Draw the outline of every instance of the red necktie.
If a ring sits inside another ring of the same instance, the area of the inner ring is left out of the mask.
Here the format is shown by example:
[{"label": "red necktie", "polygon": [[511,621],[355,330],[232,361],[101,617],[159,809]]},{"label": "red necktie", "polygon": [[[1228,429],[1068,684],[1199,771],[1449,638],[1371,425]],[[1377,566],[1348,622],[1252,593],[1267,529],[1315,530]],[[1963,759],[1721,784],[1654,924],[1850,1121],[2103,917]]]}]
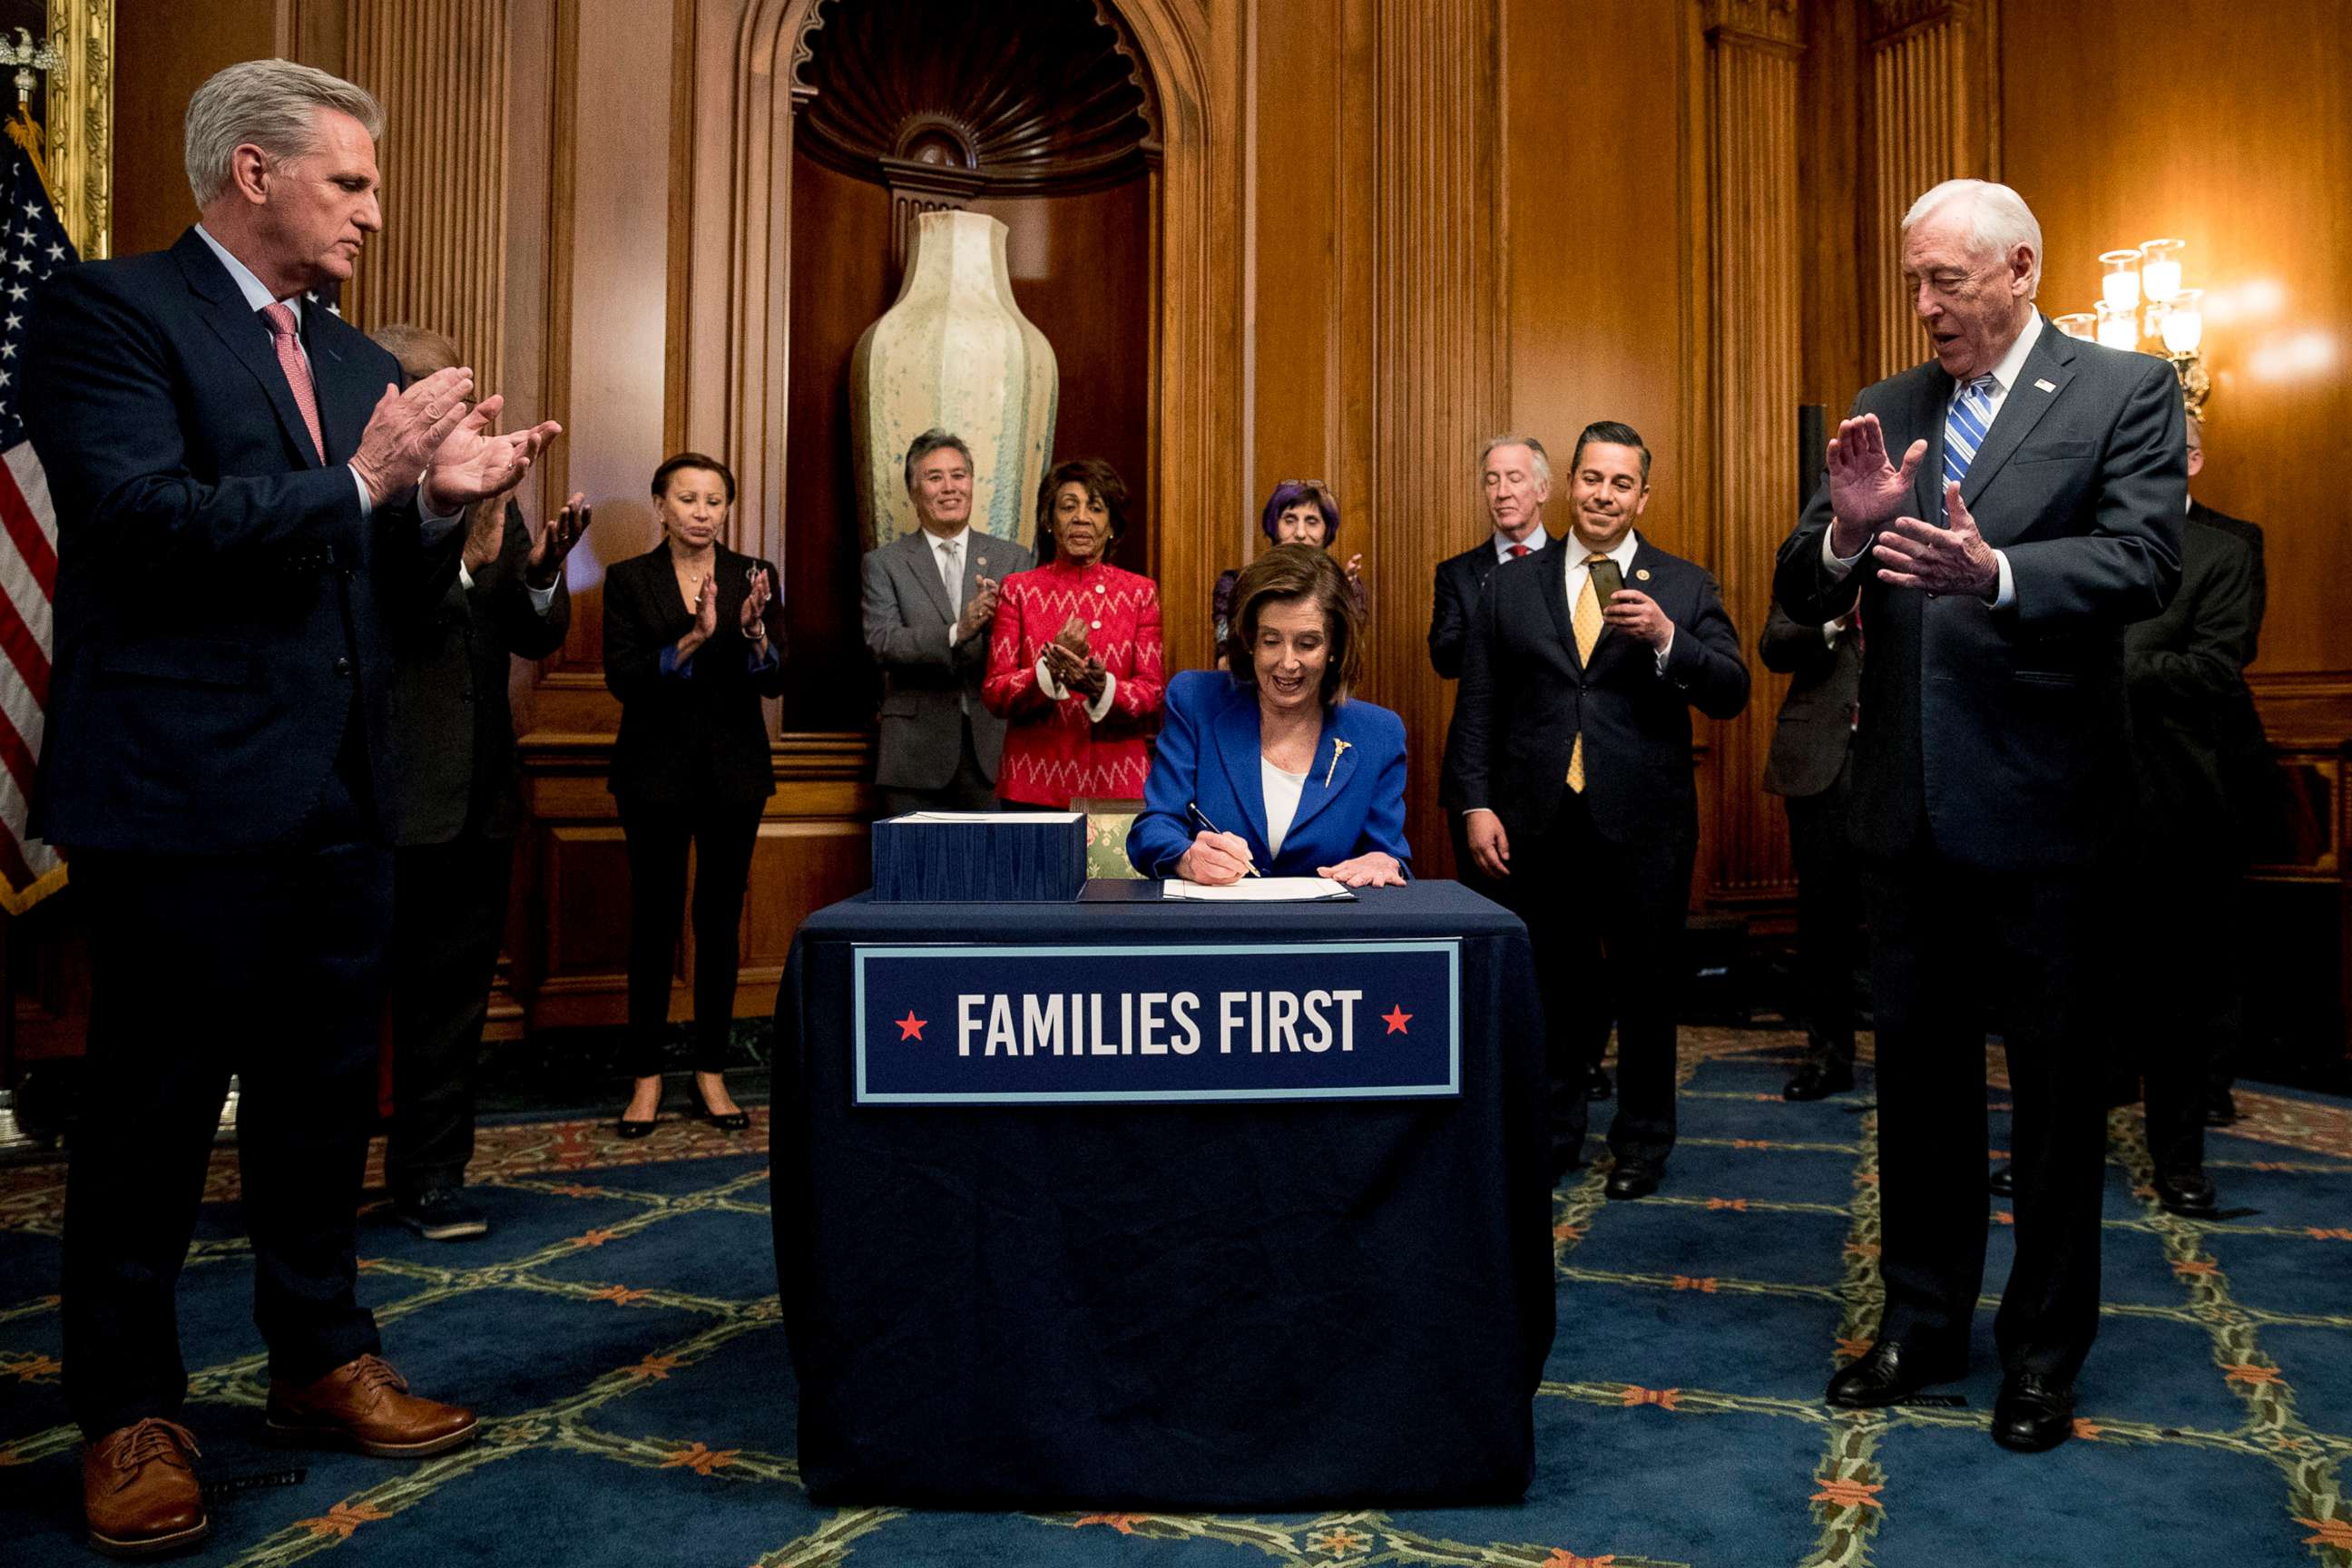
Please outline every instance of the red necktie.
[{"label": "red necktie", "polygon": [[291,307],[282,302],[272,302],[259,312],[272,333],[277,356],[308,429],[320,459],[324,462],[324,444],[311,374],[297,337],[297,319]]},{"label": "red necktie", "polygon": [[1507,547],[1507,554],[1514,559],[1522,558],[1530,553],[1530,547],[1521,543],[1516,543]]}]

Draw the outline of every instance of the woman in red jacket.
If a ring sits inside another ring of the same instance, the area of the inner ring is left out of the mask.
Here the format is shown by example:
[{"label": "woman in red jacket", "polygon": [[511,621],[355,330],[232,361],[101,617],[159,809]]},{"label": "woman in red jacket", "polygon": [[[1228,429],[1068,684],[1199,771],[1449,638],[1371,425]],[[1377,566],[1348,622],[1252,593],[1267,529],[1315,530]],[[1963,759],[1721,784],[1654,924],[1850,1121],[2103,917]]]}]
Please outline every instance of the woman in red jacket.
[{"label": "woman in red jacket", "polygon": [[1065,809],[1074,798],[1141,798],[1149,761],[1145,743],[1160,710],[1165,680],[1158,592],[1151,580],[1108,564],[1108,556],[1126,524],[1127,489],[1108,464],[1095,458],[1061,463],[1048,474],[1040,489],[1037,548],[1043,565],[1005,578],[995,619],[982,701],[1009,723],[997,780],[999,795],[1008,803]]}]

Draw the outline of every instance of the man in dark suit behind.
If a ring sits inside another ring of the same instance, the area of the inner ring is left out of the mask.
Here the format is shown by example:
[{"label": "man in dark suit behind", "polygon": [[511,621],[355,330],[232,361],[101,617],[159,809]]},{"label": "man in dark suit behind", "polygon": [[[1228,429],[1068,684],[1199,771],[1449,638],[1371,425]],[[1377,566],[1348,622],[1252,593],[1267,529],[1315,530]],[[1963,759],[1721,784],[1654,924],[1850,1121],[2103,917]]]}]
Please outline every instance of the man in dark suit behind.
[{"label": "man in dark suit behind", "polygon": [[1863,657],[1863,639],[1850,611],[1820,624],[1801,625],[1774,605],[1759,642],[1759,656],[1767,668],[1794,677],[1780,706],[1767,759],[1762,788],[1785,799],[1798,890],[1797,962],[1808,1041],[1805,1058],[1782,1092],[1790,1101],[1811,1101],[1853,1089],[1854,1051],[1853,967],[1861,938],[1860,897],[1846,820],[1851,792],[1851,752]]},{"label": "man in dark suit behind", "polygon": [[394,1458],[436,1454],[472,1437],[470,1412],[406,1394],[354,1292],[354,1217],[371,1127],[391,899],[388,628],[456,565],[455,514],[514,486],[555,426],[488,437],[496,397],[469,411],[470,373],[453,369],[398,391],[395,362],[305,294],[346,277],[379,217],[374,144],[382,112],[362,89],[283,60],[229,67],[199,88],[187,111],[187,165],[203,221],[168,250],[63,271],[30,301],[24,412],[59,520],[51,718],[34,802],[34,830],[70,852],[74,886],[90,921],[90,1067],[110,1091],[73,1140],[64,1242],[64,1378],[68,1409],[85,1434],[84,1499],[92,1543],[116,1552],[164,1550],[202,1537],[209,1522],[191,1468],[173,1301],[229,1075],[238,1074],[242,1210],[256,1261],[255,1316],[269,1351],[266,1424],[284,1437]]},{"label": "man in dark suit behind", "polygon": [[862,563],[862,616],[865,639],[884,677],[876,784],[884,817],[922,809],[989,810],[996,805],[994,784],[1004,740],[1005,721],[987,709],[980,696],[1000,586],[1005,576],[1034,566],[1034,554],[1016,542],[971,529],[972,463],[963,440],[936,427],[915,438],[903,463],[904,479],[921,527],[866,554]]},{"label": "man in dark suit behind", "polygon": [[1903,268],[1935,359],[1863,391],[1830,447],[1826,479],[1778,556],[1775,597],[1795,622],[1821,624],[1859,600],[1870,646],[1862,674],[1850,826],[1863,858],[1877,1046],[1885,1310],[1874,1346],[1831,1382],[1829,1402],[1846,1408],[1883,1405],[1962,1373],[1986,1251],[1984,1012],[1996,1016],[2012,1076],[2016,1258],[1995,1328],[2004,1371],[1992,1436],[2011,1449],[2046,1449],[2072,1434],[2073,1383],[2098,1325],[2100,1193],[2105,1138],[2100,959],[2108,910],[2099,869],[2134,797],[2123,677],[2123,627],[2160,610],[2176,587],[2185,494],[2180,392],[2163,361],[2071,340],[2033,310],[2042,256],[2039,223],[2012,190],[1956,180],[1921,196],[1904,220]]},{"label": "man in dark suit behind", "polygon": [[1690,709],[1727,720],[1746,705],[1749,676],[1716,584],[1702,568],[1654,547],[1632,528],[1649,499],[1650,452],[1632,427],[1609,421],[1584,429],[1570,463],[1571,530],[1559,549],[1512,562],[1496,570],[1475,611],[1446,752],[1445,802],[1465,816],[1472,856],[1528,926],[1545,1006],[1555,1174],[1580,1164],[1587,1115],[1586,1071],[1616,1019],[1619,1046],[1618,1110],[1607,1136],[1616,1161],[1606,1188],[1611,1199],[1636,1199],[1655,1191],[1675,1140],[1680,939],[1685,927],[1697,832]]},{"label": "man in dark suit behind", "polygon": [[1465,647],[1485,587],[1500,563],[1540,552],[1551,542],[1543,524],[1543,510],[1549,498],[1552,477],[1546,450],[1536,437],[1513,434],[1490,439],[1481,456],[1482,488],[1491,531],[1489,537],[1468,550],[1440,563],[1435,573],[1432,617],[1427,640],[1432,664],[1442,679],[1455,680],[1461,677]]},{"label": "man in dark suit behind", "polygon": [[[2237,840],[2246,857],[2257,860],[2289,858],[2293,852],[2275,763],[2252,698],[2242,675],[2220,714],[2222,775]],[[2246,545],[2250,554],[2250,587],[2246,637],[2238,658],[2241,672],[2255,660],[2266,609],[2266,573],[2263,530],[2258,524],[2215,510],[2192,495],[2189,504],[2189,521],[2221,531]],[[2247,1027],[2242,1005],[2229,1014],[2224,1033],[2210,1054],[2204,1116],[2207,1125],[2222,1126],[2235,1122],[2234,1067]],[[2201,418],[2188,418],[2188,474],[2193,488],[2207,462]],[[2241,921],[2230,917],[2220,923],[2242,973],[2247,968],[2246,932]],[[2242,892],[2234,883],[2226,892],[2224,907],[2235,913]]]},{"label": "man in dark suit behind", "polygon": [[[2261,525],[2219,511],[2191,495],[2188,510],[2189,519],[2232,536],[2247,547],[2250,556],[2249,624],[2240,657],[2240,668],[2250,666],[2258,658],[2260,635],[2266,611],[2267,592],[2263,531]],[[2202,418],[2191,417],[2186,420],[2188,442],[2188,476],[2192,485],[2203,471],[2206,461]]]},{"label": "man in dark suit behind", "polygon": [[[488,1217],[462,1194],[474,1136],[474,1077],[508,906],[515,837],[524,819],[508,687],[511,658],[542,659],[562,645],[572,611],[562,563],[591,517],[583,497],[576,494],[553,520],[533,531],[512,499],[469,508],[457,572],[426,612],[394,632],[394,745],[397,793],[391,991],[394,1112],[386,1142],[385,1175],[397,1219],[425,1238],[448,1241],[487,1234]],[[457,346],[444,335],[401,322],[372,334],[415,381],[461,363]]]},{"label": "man in dark suit behind", "polygon": [[[2125,663],[2138,788],[2134,845],[2125,884],[2134,918],[2150,930],[2201,933],[2200,942],[2226,941],[2238,923],[2228,917],[2243,867],[2238,837],[2226,828],[2232,816],[2226,751],[2233,710],[2245,697],[2238,662],[2253,624],[2252,555],[2240,538],[2199,521],[2192,510],[2182,535],[2180,587],[2160,615],[2131,625],[2125,637]],[[2144,1075],[2147,1136],[2159,1204],[2171,1213],[2208,1219],[2217,1212],[2218,1195],[2202,1165],[2209,1079],[2237,1034],[2242,972],[2224,957],[2189,960],[2165,943],[2147,942],[2126,951],[2121,992],[2124,1031]]]},{"label": "man in dark suit behind", "polygon": [[[1460,678],[1464,647],[1486,584],[1500,563],[1531,555],[1552,543],[1542,519],[1553,482],[1548,455],[1539,439],[1510,433],[1488,440],[1480,458],[1481,482],[1490,534],[1476,545],[1439,563],[1434,574],[1432,616],[1427,639],[1432,665],[1442,679],[1452,681]],[[1464,816],[1450,807],[1446,811],[1455,876],[1475,890],[1500,900],[1500,889],[1479,870],[1468,848]],[[1593,1098],[1605,1098],[1611,1089],[1606,1072],[1595,1062],[1587,1093]]]}]

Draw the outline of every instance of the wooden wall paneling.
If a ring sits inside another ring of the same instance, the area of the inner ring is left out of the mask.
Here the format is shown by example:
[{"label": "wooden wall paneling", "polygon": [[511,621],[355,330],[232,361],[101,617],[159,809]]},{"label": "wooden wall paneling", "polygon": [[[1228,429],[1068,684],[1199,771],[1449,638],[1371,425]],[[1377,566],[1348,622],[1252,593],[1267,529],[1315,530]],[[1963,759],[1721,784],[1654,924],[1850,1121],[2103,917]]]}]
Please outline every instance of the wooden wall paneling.
[{"label": "wooden wall paneling", "polygon": [[[1774,556],[1790,524],[1790,500],[1795,489],[1794,430],[1801,357],[1800,329],[1798,151],[1799,19],[1792,0],[1712,0],[1706,11],[1711,266],[1705,290],[1713,306],[1709,396],[1716,482],[1715,534],[1708,554],[1733,620],[1750,647],[1768,611]],[[1713,726],[1716,837],[1708,896],[1720,903],[1786,897],[1792,883],[1784,819],[1769,806],[1759,786],[1775,711],[1768,701],[1753,700],[1740,718]]]},{"label": "wooden wall paneling", "polygon": [[[1497,0],[1378,0],[1372,8],[1375,100],[1370,129],[1374,271],[1370,301],[1372,479],[1364,544],[1372,560],[1413,563],[1413,583],[1425,584],[1439,557],[1431,536],[1461,513],[1465,473],[1503,415],[1509,368],[1498,268],[1504,223],[1496,163],[1501,138]],[[1374,617],[1370,642],[1377,676],[1370,695],[1398,711],[1415,743],[1407,797],[1407,836],[1426,855],[1447,839],[1437,801],[1439,765],[1452,694],[1427,664],[1423,595],[1400,583],[1396,607]]]},{"label": "wooden wall paneling", "polygon": [[[787,729],[827,732],[862,731],[871,724],[879,693],[878,677],[864,645],[859,602],[863,542],[855,497],[848,394],[850,361],[858,337],[894,300],[899,280],[888,266],[892,227],[891,194],[880,184],[852,178],[796,151],[792,192],[792,235],[800,251],[790,304],[787,413],[793,449],[782,489],[789,549],[780,563],[793,647],[784,710]],[[1064,407],[1073,399],[1066,379]]]},{"label": "wooden wall paneling", "polygon": [[379,153],[384,228],[370,243],[341,301],[345,316],[364,331],[402,321],[445,333],[456,342],[484,394],[503,387],[508,245],[506,179],[509,164],[507,0],[350,0],[349,76],[383,102],[388,124]]},{"label": "wooden wall paneling", "polygon": [[[1264,499],[1284,479],[1322,479],[1333,486],[1342,509],[1341,556],[1365,547],[1371,497],[1347,467],[1363,469],[1370,458],[1368,430],[1348,433],[1349,348],[1369,336],[1368,299],[1349,272],[1368,246],[1342,226],[1369,213],[1369,204],[1349,199],[1365,176],[1360,123],[1369,102],[1369,58],[1360,51],[1363,0],[1299,0],[1295,4],[1255,9],[1250,92],[1252,184],[1249,301],[1251,397],[1247,489],[1244,501],[1216,521],[1229,568],[1244,565],[1266,546],[1258,521]],[[1419,598],[1409,578],[1388,570],[1393,563],[1367,555],[1367,571],[1378,614],[1401,614]],[[1206,600],[1178,607],[1190,619],[1209,616]],[[1360,47],[1344,47],[1352,18]]]},{"label": "wooden wall paneling", "polygon": [[1149,461],[1151,313],[1150,189],[1148,177],[1140,175],[1107,187],[1066,195],[982,198],[969,203],[969,209],[1006,223],[1008,264],[1016,301],[1055,349],[1060,380],[1053,461],[1090,456],[1108,459],[1129,485],[1132,514],[1128,535],[1118,543],[1116,561],[1129,570],[1152,574],[1155,558]]},{"label": "wooden wall paneling", "polygon": [[1998,15],[1992,0],[1864,0],[1865,203],[1863,218],[1868,300],[1864,382],[1873,382],[1908,367],[1924,358],[1925,341],[1900,281],[1899,222],[1912,202],[1933,185],[1954,177],[2000,178],[2000,99],[1996,85]]},{"label": "wooden wall paneling", "polygon": [[[2264,700],[2306,708],[2315,696],[2310,677],[2335,679],[2334,734],[2352,734],[2352,619],[2341,611],[2342,584],[2352,580],[2352,527],[2329,464],[2293,456],[2336,451],[2352,419],[2352,50],[2344,47],[2350,14],[2341,0],[2276,0],[2265,5],[2179,0],[2155,30],[2133,0],[2092,0],[2060,16],[2035,5],[2004,5],[2000,42],[2004,168],[2041,218],[2048,255],[2041,300],[2050,313],[2088,308],[2097,295],[2097,253],[2162,236],[2187,239],[2187,282],[2209,290],[2203,352],[2214,384],[2204,434],[2208,461],[2191,490],[2213,507],[2264,525],[2270,602],[2253,681]],[[2185,40],[2192,50],[2192,89],[2181,99],[2147,91],[2150,72],[2175,59]]]},{"label": "wooden wall paneling", "polygon": [[[1863,176],[1860,10],[1848,0],[1801,0],[1801,14],[1806,47],[1799,64],[1800,154],[1797,175],[1800,207],[1800,249],[1796,257],[1801,303],[1800,401],[1823,405],[1832,422],[1843,416],[1866,379],[1864,373],[1864,258],[1878,255],[1874,240],[1866,231]],[[1800,474],[1787,519],[1791,528],[1819,474]]]},{"label": "wooden wall paneling", "polygon": [[215,71],[242,60],[268,58],[277,52],[279,23],[275,0],[222,0],[194,9],[177,0],[116,0],[115,142],[112,170],[113,254],[127,255],[167,248],[197,216],[184,169],[183,126],[186,104],[197,87]]}]

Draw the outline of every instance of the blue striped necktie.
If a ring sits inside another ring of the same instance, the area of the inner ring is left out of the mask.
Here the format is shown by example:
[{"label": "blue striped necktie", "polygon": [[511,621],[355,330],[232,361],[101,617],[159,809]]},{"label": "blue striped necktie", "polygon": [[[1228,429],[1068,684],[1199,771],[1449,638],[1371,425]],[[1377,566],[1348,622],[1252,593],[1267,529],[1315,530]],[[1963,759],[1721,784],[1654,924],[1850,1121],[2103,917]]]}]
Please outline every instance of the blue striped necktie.
[{"label": "blue striped necktie", "polygon": [[1949,408],[1946,423],[1943,467],[1947,481],[1962,482],[1993,418],[1991,395],[1998,384],[1994,375],[1987,374],[1967,383]]}]

